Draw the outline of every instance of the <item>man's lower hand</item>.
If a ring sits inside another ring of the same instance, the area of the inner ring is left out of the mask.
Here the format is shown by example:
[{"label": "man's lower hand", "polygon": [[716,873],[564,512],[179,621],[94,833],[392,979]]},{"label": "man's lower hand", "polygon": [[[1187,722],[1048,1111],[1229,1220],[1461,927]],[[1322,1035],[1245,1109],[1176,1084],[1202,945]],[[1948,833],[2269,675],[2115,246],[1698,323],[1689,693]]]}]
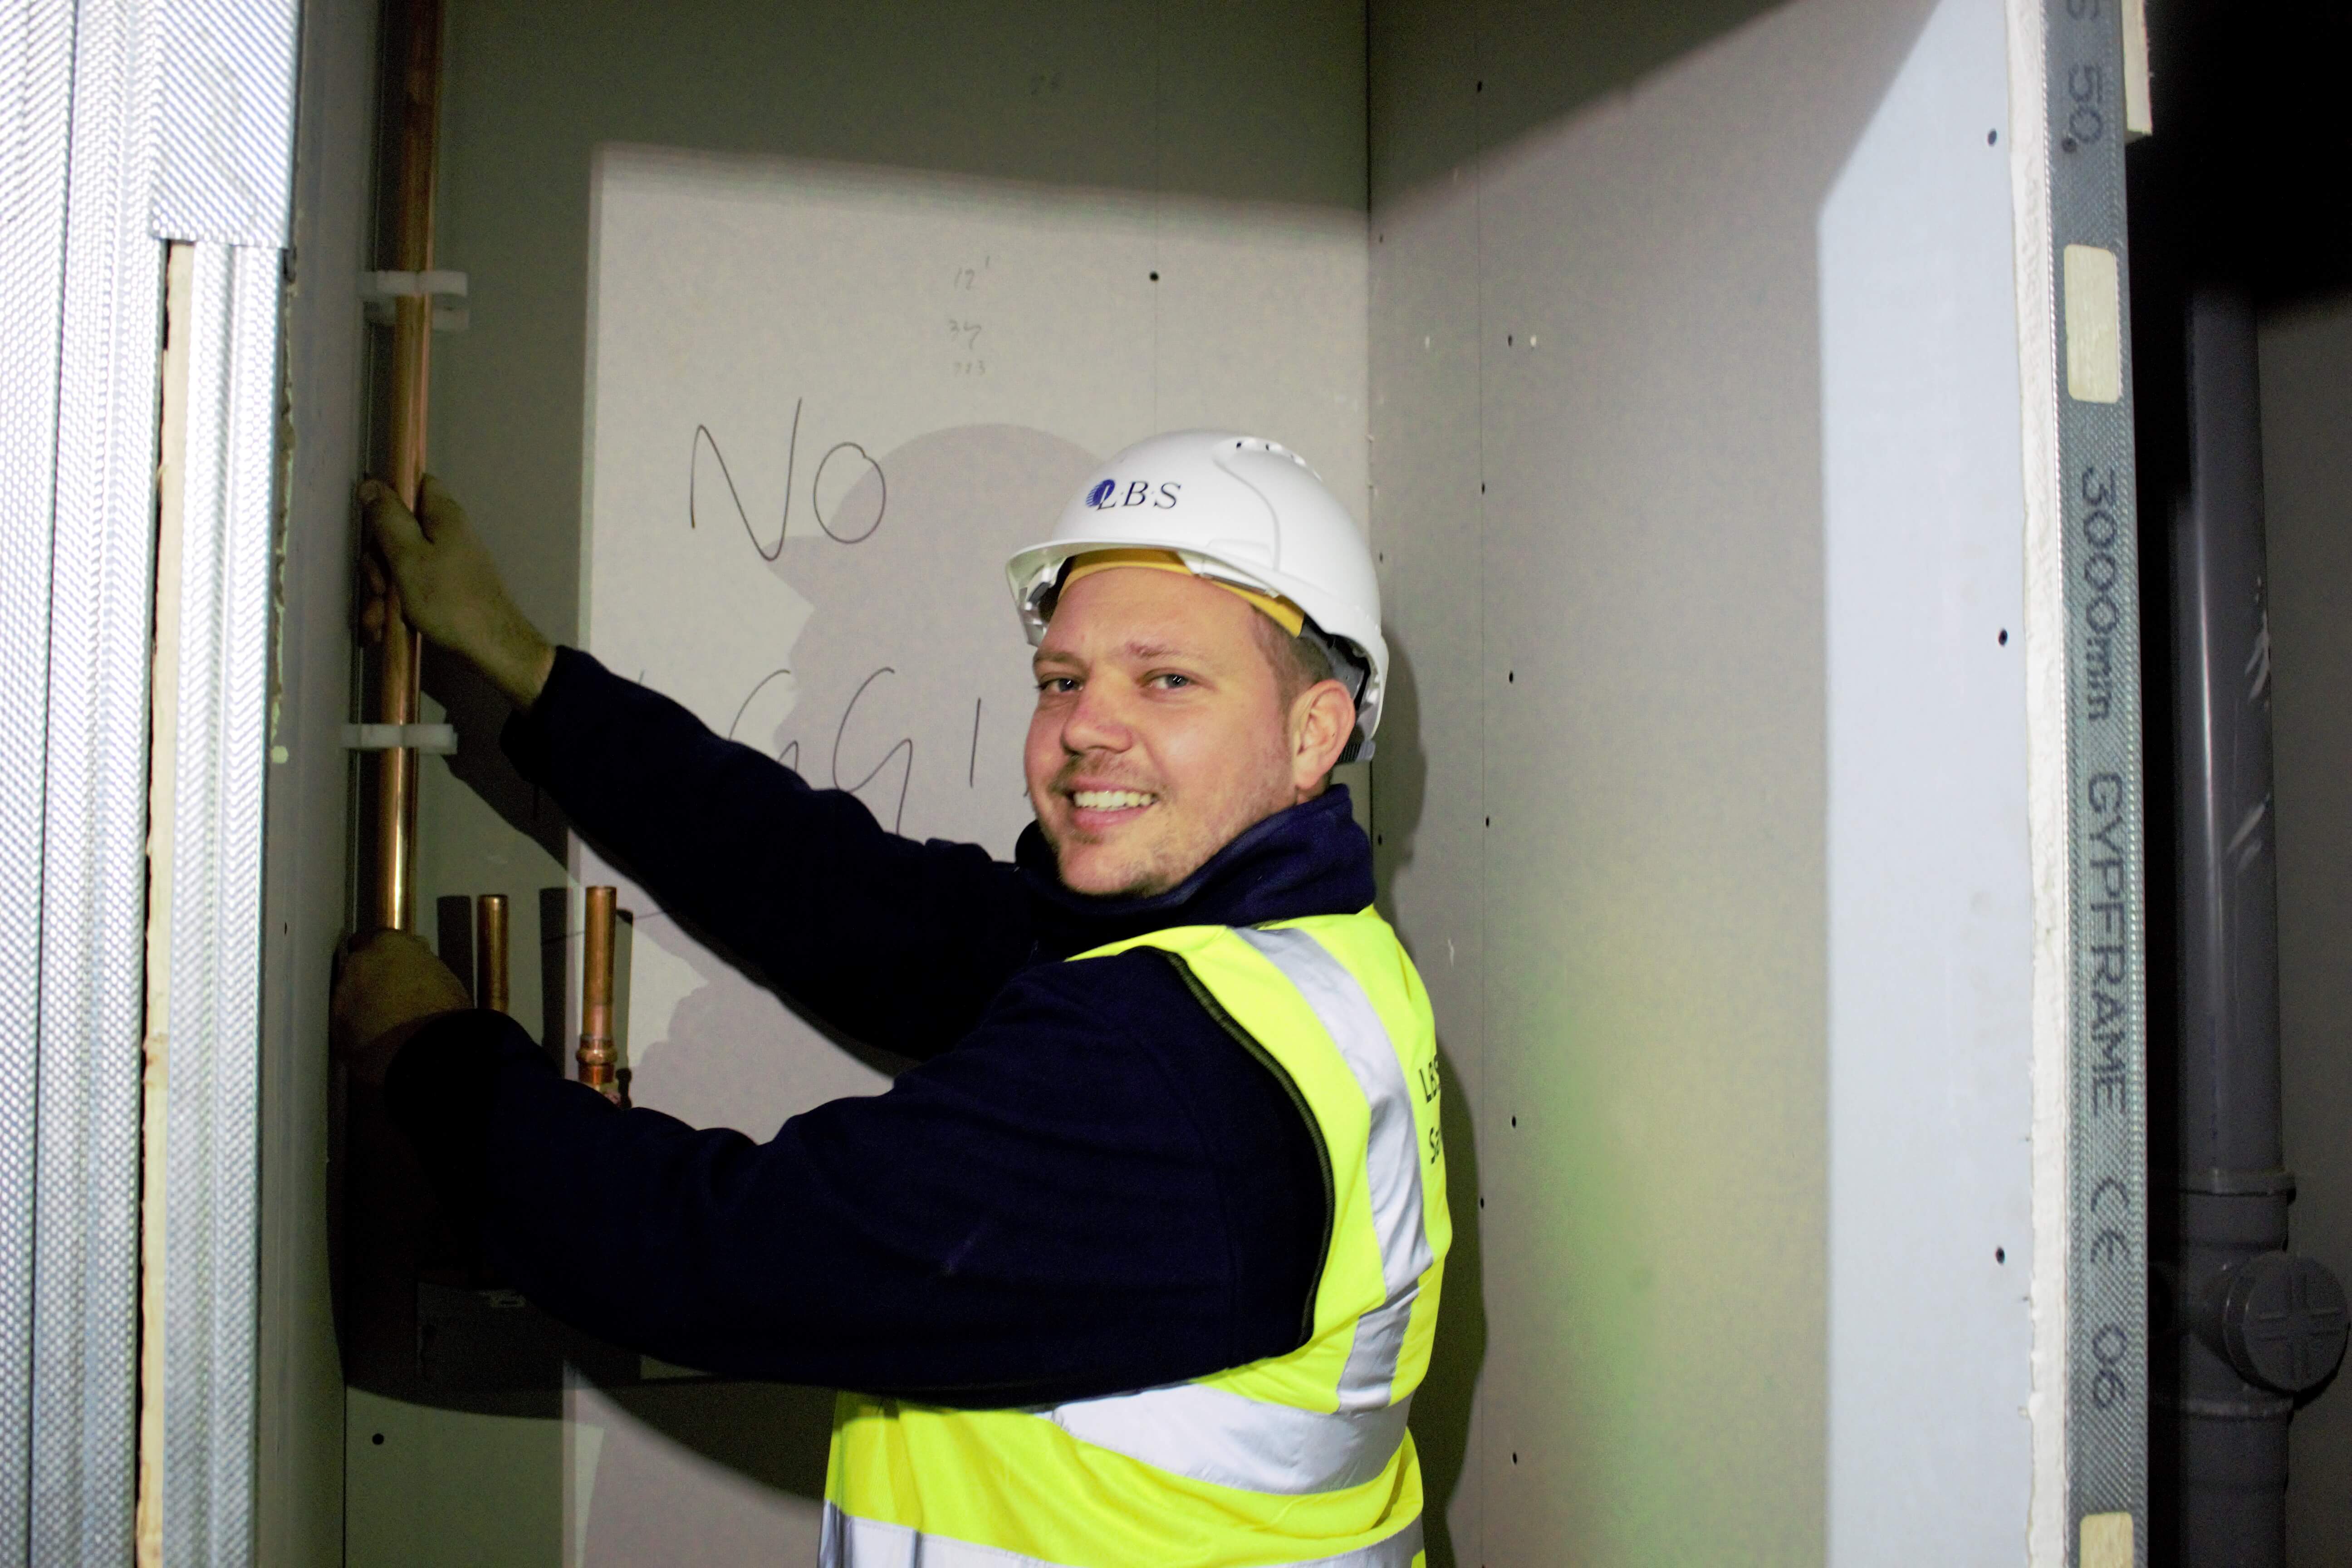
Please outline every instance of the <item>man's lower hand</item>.
[{"label": "man's lower hand", "polygon": [[404,931],[383,931],[352,939],[342,951],[331,1001],[331,1024],[335,1051],[362,1082],[379,1083],[396,1049],[425,1022],[451,1012],[470,1009],[473,1001],[454,973],[419,939]]},{"label": "man's lower hand", "polygon": [[361,615],[364,628],[380,637],[384,618],[383,592],[396,589],[404,619],[431,641],[468,660],[519,709],[528,710],[536,700],[553,664],[553,648],[510,600],[489,553],[471,530],[462,508],[437,480],[428,474],[420,484],[418,514],[412,514],[390,486],[371,479],[360,488],[370,545],[366,569],[373,597]]}]

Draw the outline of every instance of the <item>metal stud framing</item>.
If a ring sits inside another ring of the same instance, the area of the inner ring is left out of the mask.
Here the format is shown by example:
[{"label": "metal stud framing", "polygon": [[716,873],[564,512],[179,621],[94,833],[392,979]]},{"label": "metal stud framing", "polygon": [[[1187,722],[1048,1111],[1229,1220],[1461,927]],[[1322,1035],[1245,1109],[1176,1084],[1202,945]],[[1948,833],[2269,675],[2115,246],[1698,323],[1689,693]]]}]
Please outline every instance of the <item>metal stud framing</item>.
[{"label": "metal stud framing", "polygon": [[68,129],[73,68],[73,14],[61,5],[12,7],[0,33],[0,77],[6,88],[0,215],[0,1562],[27,1562],[31,1430],[32,1304],[37,1040],[40,998],[41,887],[53,500],[56,462],[59,293],[64,258]]},{"label": "metal stud framing", "polygon": [[[2121,8],[2106,0],[2047,0],[2045,13],[2052,297],[2057,303],[2057,474],[2064,575],[2069,992],[2067,1417],[2070,1562],[2086,1557],[2085,1542],[2129,1540],[2135,1562],[2147,1562],[2147,1294],[2144,816],[2140,739],[2134,447],[2124,171],[2126,70]],[[2079,288],[2076,268],[2101,286]]]},{"label": "metal stud framing", "polygon": [[138,1194],[144,963],[148,681],[163,247],[149,235],[145,195],[155,59],[140,12],[128,6],[89,0],[77,7],[58,400],[40,962],[29,1531],[29,1559],[42,1563],[116,1563],[129,1559],[135,1454]]},{"label": "metal stud framing", "polygon": [[171,987],[164,1384],[164,1540],[170,1562],[243,1563],[251,1554],[261,787],[268,693],[269,560],[276,512],[280,269],[290,178],[296,10],[292,0],[51,0],[12,7],[0,28],[0,1562],[120,1564],[131,1560],[137,1441],[142,1046],[145,1027],[150,689],[164,240],[198,239],[185,507],[178,671]]}]

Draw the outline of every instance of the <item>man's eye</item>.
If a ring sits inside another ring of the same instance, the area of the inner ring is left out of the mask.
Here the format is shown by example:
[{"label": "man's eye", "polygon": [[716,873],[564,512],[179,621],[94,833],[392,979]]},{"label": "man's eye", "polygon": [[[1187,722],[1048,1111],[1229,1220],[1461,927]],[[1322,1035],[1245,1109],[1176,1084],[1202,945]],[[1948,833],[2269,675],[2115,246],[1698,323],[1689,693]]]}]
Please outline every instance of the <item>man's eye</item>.
[{"label": "man's eye", "polygon": [[1077,690],[1078,683],[1076,678],[1063,677],[1048,677],[1041,679],[1038,683],[1040,693],[1066,694]]},{"label": "man's eye", "polygon": [[1165,672],[1151,678],[1161,685],[1163,689],[1176,689],[1194,684],[1189,677],[1180,673]]}]

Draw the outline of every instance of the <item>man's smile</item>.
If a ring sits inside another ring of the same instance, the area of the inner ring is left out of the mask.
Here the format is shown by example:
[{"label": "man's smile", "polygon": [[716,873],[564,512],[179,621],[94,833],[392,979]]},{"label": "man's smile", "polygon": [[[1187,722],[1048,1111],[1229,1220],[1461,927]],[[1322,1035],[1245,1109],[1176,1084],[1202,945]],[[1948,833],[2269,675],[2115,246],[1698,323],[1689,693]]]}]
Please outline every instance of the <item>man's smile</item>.
[{"label": "man's smile", "polygon": [[1133,820],[1158,804],[1158,794],[1129,788],[1074,788],[1065,793],[1073,808],[1074,825],[1086,830],[1113,827]]}]

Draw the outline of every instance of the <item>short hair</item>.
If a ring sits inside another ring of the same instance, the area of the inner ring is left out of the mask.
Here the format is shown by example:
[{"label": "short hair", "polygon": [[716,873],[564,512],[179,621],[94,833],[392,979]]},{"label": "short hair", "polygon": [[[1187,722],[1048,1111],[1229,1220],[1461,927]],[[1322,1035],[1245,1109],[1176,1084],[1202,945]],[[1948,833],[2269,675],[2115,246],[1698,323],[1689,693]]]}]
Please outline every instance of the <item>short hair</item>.
[{"label": "short hair", "polygon": [[1279,705],[1286,710],[1300,694],[1324,680],[1336,678],[1331,660],[1320,645],[1305,636],[1294,636],[1263,612],[1253,615],[1254,633],[1276,676]]}]

